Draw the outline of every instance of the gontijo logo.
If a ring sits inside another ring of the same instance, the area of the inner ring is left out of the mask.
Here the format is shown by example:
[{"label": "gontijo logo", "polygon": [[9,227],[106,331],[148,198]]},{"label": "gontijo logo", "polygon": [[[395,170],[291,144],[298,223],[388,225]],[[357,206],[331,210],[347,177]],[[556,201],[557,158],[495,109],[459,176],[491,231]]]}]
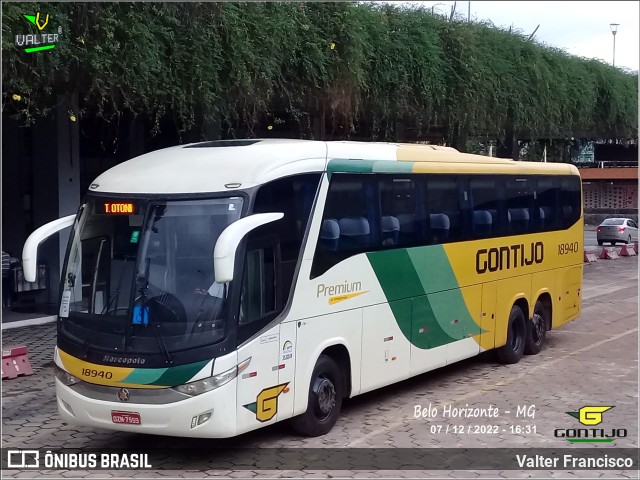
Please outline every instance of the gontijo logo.
[{"label": "gontijo logo", "polygon": [[278,398],[281,393],[287,393],[289,390],[288,386],[289,382],[263,389],[257,396],[256,402],[244,405],[243,407],[256,414],[256,419],[261,422],[265,422],[270,420],[277,414],[278,404]]},{"label": "gontijo logo", "polygon": [[581,408],[578,412],[565,412],[568,414],[578,419],[580,423],[584,425],[593,426],[602,423],[602,414],[607,411],[613,408],[613,406],[586,406]]},{"label": "gontijo logo", "polygon": [[50,16],[48,13],[42,15],[39,11],[34,15],[23,14],[23,17],[36,27],[39,33],[16,35],[15,42],[16,46],[21,47],[25,47],[25,53],[31,53],[39,51],[48,50],[55,48],[55,44],[59,41],[59,36],[62,32],[61,27],[58,27],[58,33],[44,33],[43,30],[49,24]]},{"label": "gontijo logo", "polygon": [[[627,428],[577,428],[561,429],[559,428],[554,430],[554,436],[558,438],[563,438],[572,443],[610,443],[619,438],[623,438],[627,436]],[[603,413],[615,407],[612,406],[584,406],[576,412],[565,412],[569,415],[577,419],[582,425],[589,426],[596,426],[603,422]]]}]

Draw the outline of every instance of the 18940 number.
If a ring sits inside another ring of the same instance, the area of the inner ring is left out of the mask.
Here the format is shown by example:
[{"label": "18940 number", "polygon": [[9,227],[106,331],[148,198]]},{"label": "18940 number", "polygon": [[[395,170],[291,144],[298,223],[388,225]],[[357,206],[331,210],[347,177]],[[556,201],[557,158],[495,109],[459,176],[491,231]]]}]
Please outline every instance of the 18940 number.
[{"label": "18940 number", "polygon": [[91,369],[87,369],[85,368],[86,369],[82,369],[82,375],[86,377],[100,378],[111,379],[112,377],[112,372],[107,372],[100,370]]},{"label": "18940 number", "polygon": [[575,242],[571,243],[563,243],[558,245],[558,255],[565,255],[571,253],[577,253],[579,250],[579,244],[578,242]]}]

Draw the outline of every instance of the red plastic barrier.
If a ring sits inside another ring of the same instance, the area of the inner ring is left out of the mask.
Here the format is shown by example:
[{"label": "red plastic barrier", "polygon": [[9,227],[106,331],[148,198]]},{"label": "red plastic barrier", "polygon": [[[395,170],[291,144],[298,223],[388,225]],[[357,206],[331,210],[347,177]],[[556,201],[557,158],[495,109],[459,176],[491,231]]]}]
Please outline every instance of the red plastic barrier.
[{"label": "red plastic barrier", "polygon": [[592,263],[597,261],[598,259],[597,255],[595,253],[584,251],[584,262],[587,263]]},{"label": "red plastic barrier", "polygon": [[618,259],[619,257],[615,249],[616,248],[608,249],[605,246],[599,256],[600,259]]},{"label": "red plastic barrier", "polygon": [[621,250],[619,254],[621,256],[636,256],[637,254],[635,250],[630,246],[628,247],[627,245],[623,244],[621,248]]},{"label": "red plastic barrier", "polygon": [[27,356],[28,351],[26,346],[18,346],[16,347],[11,347],[10,349],[2,351],[2,380],[16,378],[19,376],[33,375],[33,370]]},{"label": "red plastic barrier", "polygon": [[635,253],[638,254],[638,243],[635,243],[634,245],[634,249],[633,247]]}]

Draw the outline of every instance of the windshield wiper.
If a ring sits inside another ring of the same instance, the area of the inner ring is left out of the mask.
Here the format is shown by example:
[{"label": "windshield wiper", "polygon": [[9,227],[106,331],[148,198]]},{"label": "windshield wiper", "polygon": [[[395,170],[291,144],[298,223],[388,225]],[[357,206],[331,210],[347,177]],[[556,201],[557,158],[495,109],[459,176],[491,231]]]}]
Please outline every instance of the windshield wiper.
[{"label": "windshield wiper", "polygon": [[[148,282],[150,267],[150,258],[146,258],[144,275],[138,274],[136,278],[136,286],[139,292],[138,296],[133,303],[140,306],[141,325],[144,323],[144,318],[147,318],[149,323],[144,326],[149,327],[153,327],[153,333],[160,349],[164,356],[167,363],[173,363],[172,357],[161,334],[157,330],[163,325],[149,314],[149,301],[147,298],[147,291],[149,287]],[[128,328],[126,338],[125,349],[129,341],[131,328]]]},{"label": "windshield wiper", "polygon": [[172,357],[167,348],[164,340],[162,336],[158,330],[161,326],[161,322],[155,321],[155,328],[153,329],[154,335],[161,350],[164,355],[166,362],[170,364],[173,363]]}]

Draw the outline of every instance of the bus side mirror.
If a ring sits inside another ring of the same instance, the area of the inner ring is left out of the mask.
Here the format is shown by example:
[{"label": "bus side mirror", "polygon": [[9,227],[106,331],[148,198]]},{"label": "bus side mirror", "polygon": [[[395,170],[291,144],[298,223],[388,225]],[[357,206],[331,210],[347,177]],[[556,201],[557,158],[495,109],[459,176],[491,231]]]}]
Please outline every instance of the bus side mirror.
[{"label": "bus side mirror", "polygon": [[216,283],[221,284],[232,281],[234,275],[235,257],[238,245],[249,232],[260,226],[280,219],[284,217],[284,213],[262,213],[252,215],[239,219],[227,227],[221,234],[216,243],[214,250],[214,265],[215,279]]},{"label": "bus side mirror", "polygon": [[41,242],[57,232],[73,225],[77,214],[73,214],[50,222],[38,228],[29,236],[24,245],[22,254],[23,270],[24,277],[27,282],[33,282],[36,280],[37,260],[37,250]]}]

